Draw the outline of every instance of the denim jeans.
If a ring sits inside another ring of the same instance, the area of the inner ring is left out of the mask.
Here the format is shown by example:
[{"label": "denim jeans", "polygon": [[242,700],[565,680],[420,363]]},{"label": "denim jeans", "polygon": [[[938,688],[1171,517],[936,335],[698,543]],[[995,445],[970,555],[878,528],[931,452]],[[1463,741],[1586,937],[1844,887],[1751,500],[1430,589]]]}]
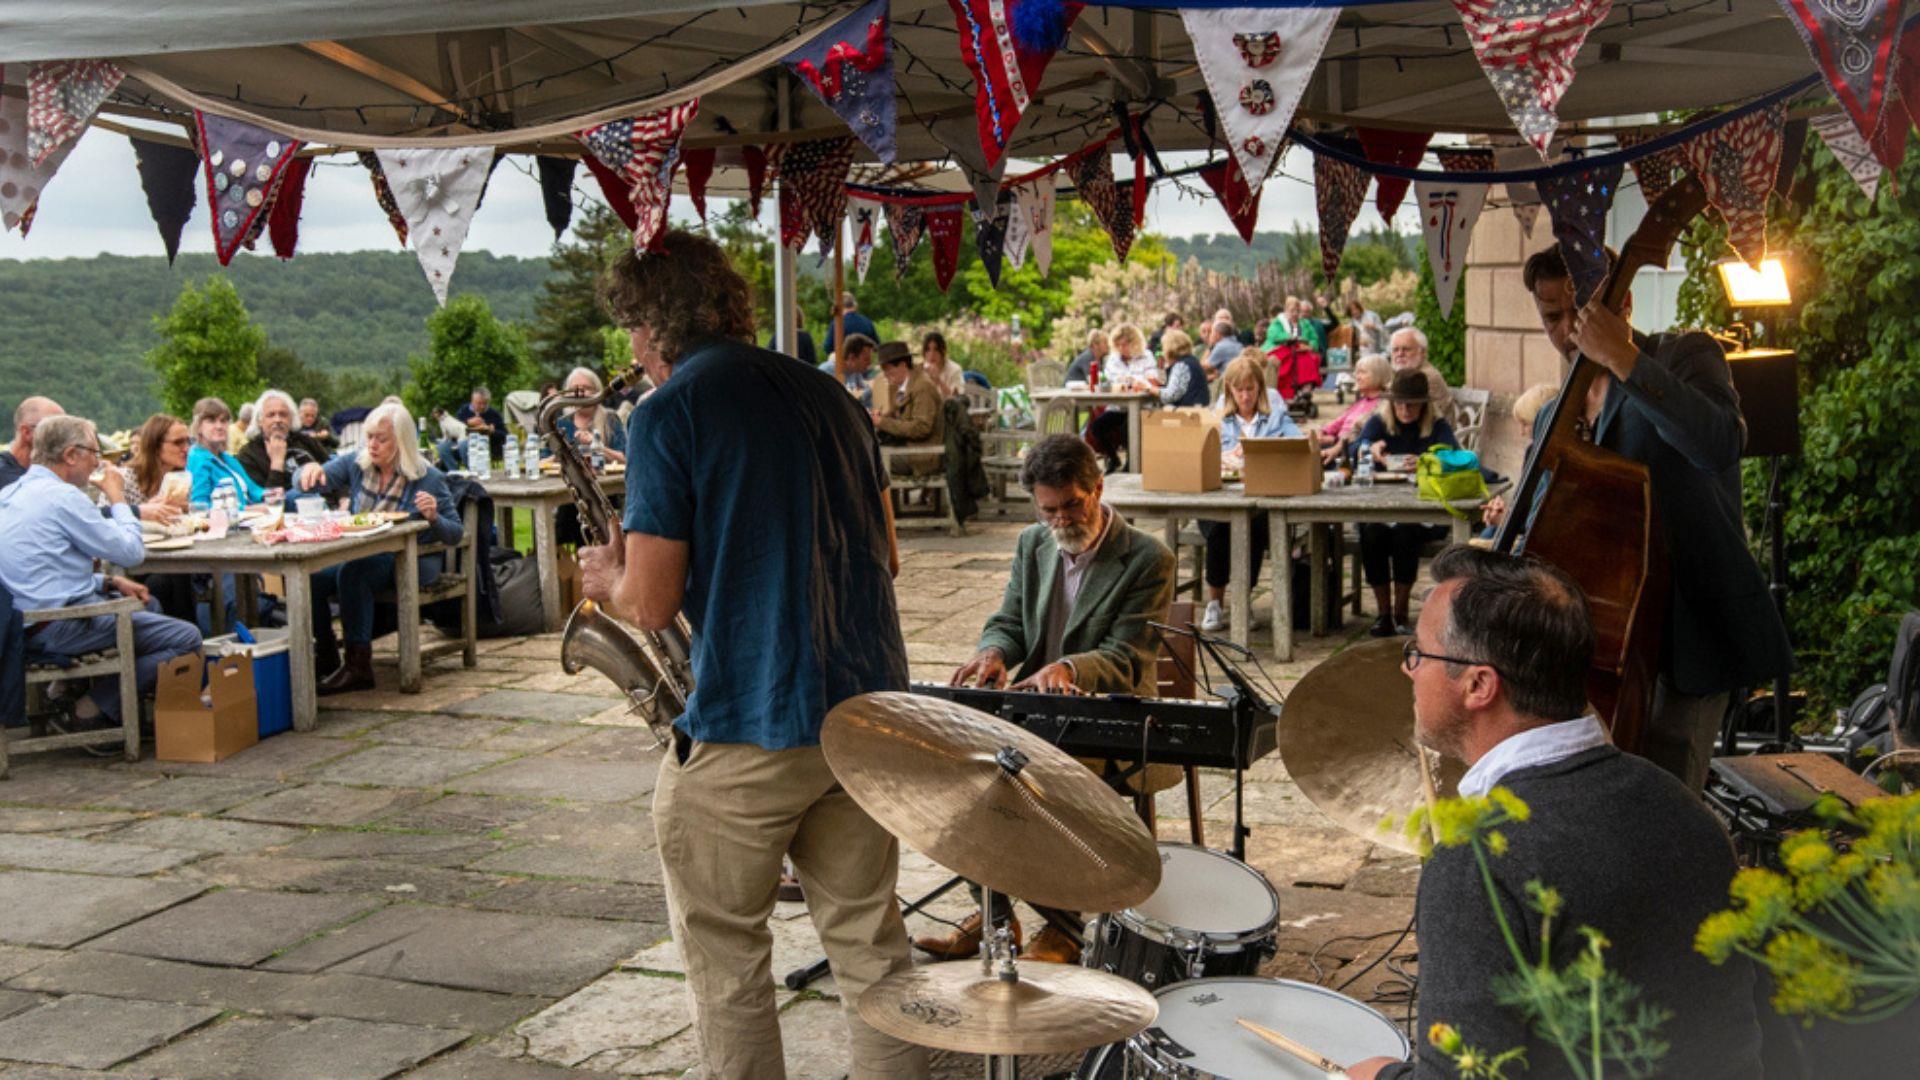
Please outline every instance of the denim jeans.
[{"label": "denim jeans", "polygon": [[[167,661],[198,649],[203,639],[198,628],[191,623],[161,614],[158,602],[150,599],[145,609],[132,613],[137,689],[143,694],[153,691],[160,666]],[[71,658],[114,647],[116,639],[115,617],[97,616],[89,619],[57,620],[28,638],[29,653],[56,658]],[[118,677],[95,678],[88,693],[101,711],[116,720],[121,718]],[[86,599],[82,603],[105,602],[116,597],[97,595]]]},{"label": "denim jeans", "polygon": [[[330,625],[327,601],[338,599],[343,639],[347,644],[368,644],[372,641],[375,618],[375,594],[394,587],[396,555],[383,553],[336,565],[314,574],[311,583],[316,632],[323,638],[330,637]],[[436,580],[443,567],[443,558],[437,554],[420,559],[419,580],[423,586]]]}]

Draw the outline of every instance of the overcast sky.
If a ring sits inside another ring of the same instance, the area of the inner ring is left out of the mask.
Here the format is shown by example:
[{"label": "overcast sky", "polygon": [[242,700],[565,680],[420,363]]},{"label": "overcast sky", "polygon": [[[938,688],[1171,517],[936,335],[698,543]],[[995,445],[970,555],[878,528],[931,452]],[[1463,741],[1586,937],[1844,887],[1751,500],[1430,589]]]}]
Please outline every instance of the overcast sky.
[{"label": "overcast sky", "polygon": [[[47,189],[28,240],[10,232],[0,239],[0,257],[16,259],[165,254],[147,208],[128,139],[96,128],[87,132]],[[367,174],[349,154],[321,159],[306,188],[299,252],[396,250],[397,240],[373,197]],[[473,223],[465,250],[487,250],[499,255],[545,256],[553,243],[530,158],[515,155],[496,171],[484,204]],[[1176,236],[1232,232],[1227,216],[1210,196],[1202,200],[1163,183],[1156,186],[1147,213],[1147,228],[1163,235]],[[1310,156],[1297,150],[1289,155],[1287,172],[1265,185],[1259,229],[1284,232],[1297,221],[1314,227]],[[183,252],[212,252],[212,239],[203,199],[183,233]],[[1378,214],[1367,207],[1354,226],[1360,230],[1379,223]],[[672,204],[675,218],[691,218],[692,208],[683,196]],[[1163,159],[1170,169],[1197,160],[1194,155],[1170,154]],[[1400,213],[1402,229],[1418,228],[1404,205]],[[774,217],[773,200],[768,199],[762,216],[771,229]],[[577,192],[596,188],[583,170]],[[1186,182],[1194,190],[1205,190],[1196,177]]]}]

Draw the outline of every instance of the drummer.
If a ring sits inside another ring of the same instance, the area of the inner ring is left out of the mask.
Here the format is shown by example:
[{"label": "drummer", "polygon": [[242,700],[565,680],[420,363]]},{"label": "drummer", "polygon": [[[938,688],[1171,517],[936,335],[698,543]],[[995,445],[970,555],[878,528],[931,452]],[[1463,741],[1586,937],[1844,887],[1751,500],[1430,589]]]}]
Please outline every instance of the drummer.
[{"label": "drummer", "polygon": [[[1670,1014],[1660,1034],[1671,1046],[1660,1062],[1662,1076],[1748,1077],[1762,1074],[1752,968],[1741,960],[1717,968],[1693,950],[1694,934],[1706,916],[1723,906],[1736,866],[1726,833],[1684,784],[1645,759],[1621,753],[1588,707],[1585,682],[1594,644],[1587,600],[1570,578],[1544,563],[1462,546],[1444,551],[1431,565],[1436,584],[1404,653],[1403,670],[1413,684],[1416,732],[1421,742],[1469,766],[1458,787],[1462,796],[1483,796],[1499,784],[1530,807],[1528,820],[1503,827],[1508,850],[1487,862],[1523,955],[1549,955],[1558,969],[1586,947],[1585,927],[1606,935],[1606,967],[1640,989],[1640,1003]],[[1416,904],[1421,954],[1418,1033],[1449,1024],[1472,1046],[1496,1053],[1523,1046],[1529,1066],[1551,1069],[1561,1052],[1535,1035],[1521,1013],[1496,1001],[1495,984],[1516,969],[1471,847],[1439,847],[1423,870]],[[1455,1064],[1431,1045],[1420,1046],[1412,1063],[1374,1057],[1347,1067],[1354,1079],[1455,1076]],[[1540,918],[1517,903],[1535,880],[1564,899],[1549,942],[1540,941]]]},{"label": "drummer", "polygon": [[[1154,695],[1156,660],[1150,621],[1164,619],[1172,598],[1174,557],[1160,540],[1134,527],[1103,501],[1103,475],[1093,450],[1077,436],[1061,434],[1044,439],[1032,448],[1022,469],[1021,486],[1030,493],[1041,521],[1021,534],[1001,610],[988,619],[975,656],[953,674],[952,685],[1003,686],[1013,671],[1013,690]],[[915,939],[916,947],[947,960],[977,955],[982,923],[975,913],[948,936]],[[1022,953],[1027,959],[1076,964],[1080,947],[1051,924]],[[995,894],[995,921],[1008,920],[1016,944],[1021,934],[1006,897]]]}]

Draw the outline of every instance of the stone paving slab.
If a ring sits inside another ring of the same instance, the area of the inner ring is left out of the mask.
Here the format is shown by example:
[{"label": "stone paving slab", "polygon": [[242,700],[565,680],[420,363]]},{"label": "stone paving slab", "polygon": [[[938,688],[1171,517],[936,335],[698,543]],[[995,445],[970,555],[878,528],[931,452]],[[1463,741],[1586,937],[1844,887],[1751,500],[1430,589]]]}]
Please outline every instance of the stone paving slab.
[{"label": "stone paving slab", "polygon": [[395,788],[440,788],[453,778],[506,760],[508,755],[437,747],[394,744],[378,744],[310,771],[310,775],[317,780],[350,785],[367,785]]},{"label": "stone paving slab", "polygon": [[1277,886],[1281,908],[1280,931],[1275,941],[1280,950],[1305,952],[1322,946],[1322,955],[1342,960],[1354,958],[1365,945],[1364,937],[1390,932],[1397,933],[1412,920],[1411,905],[1402,899],[1371,896],[1346,890]]},{"label": "stone paving slab", "polygon": [[88,948],[208,964],[243,967],[253,965],[319,932],[374,909],[381,902],[359,897],[268,892],[232,889],[209,894],[127,926],[87,943]]},{"label": "stone paving slab", "polygon": [[130,877],[136,877],[166,870],[197,858],[194,852],[137,845],[32,834],[0,834],[0,865],[35,870],[60,871]]},{"label": "stone paving slab", "polygon": [[8,778],[0,781],[0,804],[72,808],[104,807],[109,800],[133,790],[157,782],[157,777],[128,769],[112,769],[96,765],[81,765],[65,761],[56,763],[46,758],[31,765],[13,764]]},{"label": "stone paving slab", "polygon": [[512,725],[506,730],[479,743],[476,749],[515,754],[537,754],[552,750],[585,736],[589,730],[580,726],[549,724],[529,721]]},{"label": "stone paving slab", "polygon": [[503,1056],[491,1046],[483,1045],[464,1049],[441,1057],[408,1074],[408,1080],[564,1080],[581,1078],[582,1072],[527,1059]]},{"label": "stone paving slab", "polygon": [[363,974],[450,987],[547,996],[562,996],[615,964],[655,936],[645,925],[416,906],[392,907],[284,954],[265,965],[272,970]]},{"label": "stone paving slab", "polygon": [[58,950],[28,948],[11,945],[0,945],[0,982],[6,981],[66,955]]},{"label": "stone paving slab", "polygon": [[374,742],[432,746],[453,749],[471,748],[485,739],[514,730],[518,725],[506,721],[493,719],[429,715],[403,718],[382,726],[367,736]]},{"label": "stone paving slab", "polygon": [[204,891],[203,884],[153,881],[34,871],[0,871],[0,943],[66,948],[184,901]]},{"label": "stone paving slab", "polygon": [[470,869],[495,873],[536,875],[562,878],[591,879],[640,885],[660,885],[664,883],[664,874],[657,851],[651,848],[621,851],[592,847],[531,842],[491,856],[470,865]]},{"label": "stone paving slab", "polygon": [[[772,971],[776,985],[782,985],[785,976],[792,970],[809,965],[822,958],[824,954],[810,920],[777,920],[770,920],[769,928],[773,936]],[[654,944],[620,961],[620,968],[632,971],[684,975],[685,963],[678,943],[669,939]],[[836,984],[830,972],[811,984],[809,990],[826,995],[837,994]]]},{"label": "stone paving slab", "polygon": [[382,819],[382,828],[442,832],[485,833],[504,828],[546,812],[553,804],[546,800],[461,794],[455,793]]},{"label": "stone paving slab", "polygon": [[514,795],[588,802],[624,802],[639,798],[653,790],[653,777],[646,772],[624,763],[559,759],[548,756],[519,759],[451,781],[445,785],[448,790],[481,794]]},{"label": "stone paving slab", "polygon": [[1340,829],[1300,827],[1283,831],[1272,829],[1255,829],[1247,842],[1247,862],[1263,869],[1274,885],[1293,884],[1335,889],[1344,887],[1366,862],[1376,845]]},{"label": "stone paving slab", "polygon": [[335,739],[347,739],[365,736],[385,725],[403,718],[398,710],[351,708],[339,705],[336,698],[332,703],[323,703],[316,715],[315,728],[307,735]]},{"label": "stone paving slab", "polygon": [[668,919],[664,890],[657,886],[616,882],[594,882],[541,880],[536,879],[512,882],[471,902],[473,906],[484,909],[538,915],[556,915],[652,924],[664,938]]},{"label": "stone paving slab", "polygon": [[0,1020],[47,1003],[47,999],[39,995],[23,991],[0,989]]},{"label": "stone paving slab", "polygon": [[[195,1006],[122,1000],[84,995],[71,995],[0,1022],[0,1059],[83,1068],[103,1069],[140,1054],[216,1017],[219,1010]],[[74,1037],[84,1031],[85,1038]]]},{"label": "stone paving slab", "polygon": [[[526,1054],[538,1060],[571,1067],[583,1065],[602,1069],[615,1067],[642,1050],[689,1028],[692,1022],[691,1002],[684,982],[632,972],[616,972],[594,982],[519,1025],[514,1033],[525,1039]],[[692,1055],[680,1054],[668,1060],[649,1060],[659,1072],[688,1067],[698,1061],[697,1048]]]},{"label": "stone paving slab", "polygon": [[474,898],[499,886],[500,877],[396,862],[359,859],[297,859],[276,855],[213,856],[185,871],[197,879],[232,888],[237,887],[339,893],[367,893],[397,899],[435,903],[457,903]]},{"label": "stone paving slab", "polygon": [[655,779],[663,752],[651,730],[643,726],[627,728],[602,728],[582,738],[569,741],[545,754],[549,759],[576,759],[627,763],[644,776],[650,788]]},{"label": "stone paving slab", "polygon": [[283,853],[291,858],[314,859],[370,858],[421,866],[459,867],[489,855],[501,847],[500,842],[475,836],[362,830],[358,831],[315,833],[287,847]]},{"label": "stone paving slab", "polygon": [[470,865],[475,870],[654,884],[662,881],[651,814],[633,807],[558,806],[503,831],[503,840],[514,846]]},{"label": "stone paving slab", "polygon": [[284,786],[271,780],[213,776],[181,776],[171,778],[124,793],[109,800],[105,804],[139,811],[204,814],[214,814],[279,790]]},{"label": "stone paving slab", "polygon": [[240,1017],[180,1041],[120,1071],[131,1077],[193,1077],[208,1080],[306,1080],[323,1076],[333,1080],[380,1080],[465,1040],[462,1032],[330,1018],[307,1021],[265,1020]]},{"label": "stone paving slab", "polygon": [[[32,807],[0,807],[0,833],[53,833],[89,835],[117,824],[135,820],[135,815],[123,812],[47,809]],[[4,783],[0,781],[0,792],[4,792]]]},{"label": "stone paving slab", "polygon": [[[514,720],[535,720],[549,722],[567,722],[583,720],[606,709],[609,703],[605,698],[549,692],[517,690],[495,690],[487,693],[475,695],[439,710],[448,714],[499,717]],[[557,667],[558,642],[554,641],[552,650]]]},{"label": "stone paving slab", "polygon": [[453,706],[486,693],[482,688],[442,686],[427,682],[422,692],[411,694],[398,693],[398,672],[390,665],[376,663],[377,689],[333,695],[329,700],[332,707],[340,710],[419,714],[446,711]]},{"label": "stone paving slab", "polygon": [[204,966],[126,954],[83,950],[60,954],[60,958],[14,979],[10,984],[16,988],[67,995],[84,994],[230,1009],[262,1009],[270,996],[271,980],[279,976],[250,970]]},{"label": "stone paving slab", "polygon": [[362,789],[316,783],[283,791],[227,811],[225,817],[276,824],[343,826],[360,825],[427,802],[432,797],[423,792],[386,789]]},{"label": "stone paving slab", "polygon": [[180,817],[164,816],[142,820],[107,834],[114,842],[142,844],[155,847],[187,849],[191,851],[225,853],[247,853],[291,843],[309,834],[306,829],[214,818]]},{"label": "stone paving slab", "polygon": [[353,751],[355,744],[336,738],[321,737],[314,734],[287,732],[272,737],[221,761],[209,763],[144,761],[133,767],[178,776],[198,776],[274,780],[289,780],[307,769]]}]

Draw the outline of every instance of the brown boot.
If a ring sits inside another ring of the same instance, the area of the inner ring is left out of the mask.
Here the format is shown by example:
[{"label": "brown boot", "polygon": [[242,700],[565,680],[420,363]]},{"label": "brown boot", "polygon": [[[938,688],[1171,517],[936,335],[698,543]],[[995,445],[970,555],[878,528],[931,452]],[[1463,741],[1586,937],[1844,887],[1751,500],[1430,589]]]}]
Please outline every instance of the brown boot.
[{"label": "brown boot", "polygon": [[[914,938],[915,947],[941,960],[961,960],[977,957],[980,951],[982,920],[979,914],[975,913],[962,920],[951,934],[944,936],[929,936]],[[1008,925],[1014,946],[1017,950],[1022,941],[1022,932],[1017,918],[1009,918]]]},{"label": "brown boot", "polygon": [[372,664],[372,652],[370,643],[358,643],[350,642],[345,645],[344,660],[336,671],[319,684],[316,694],[323,696],[374,688],[376,684]]},{"label": "brown boot", "polygon": [[1021,958],[1025,960],[1070,965],[1076,965],[1080,962],[1081,947],[1073,942],[1066,934],[1049,923],[1035,937],[1030,946],[1022,951]]}]

